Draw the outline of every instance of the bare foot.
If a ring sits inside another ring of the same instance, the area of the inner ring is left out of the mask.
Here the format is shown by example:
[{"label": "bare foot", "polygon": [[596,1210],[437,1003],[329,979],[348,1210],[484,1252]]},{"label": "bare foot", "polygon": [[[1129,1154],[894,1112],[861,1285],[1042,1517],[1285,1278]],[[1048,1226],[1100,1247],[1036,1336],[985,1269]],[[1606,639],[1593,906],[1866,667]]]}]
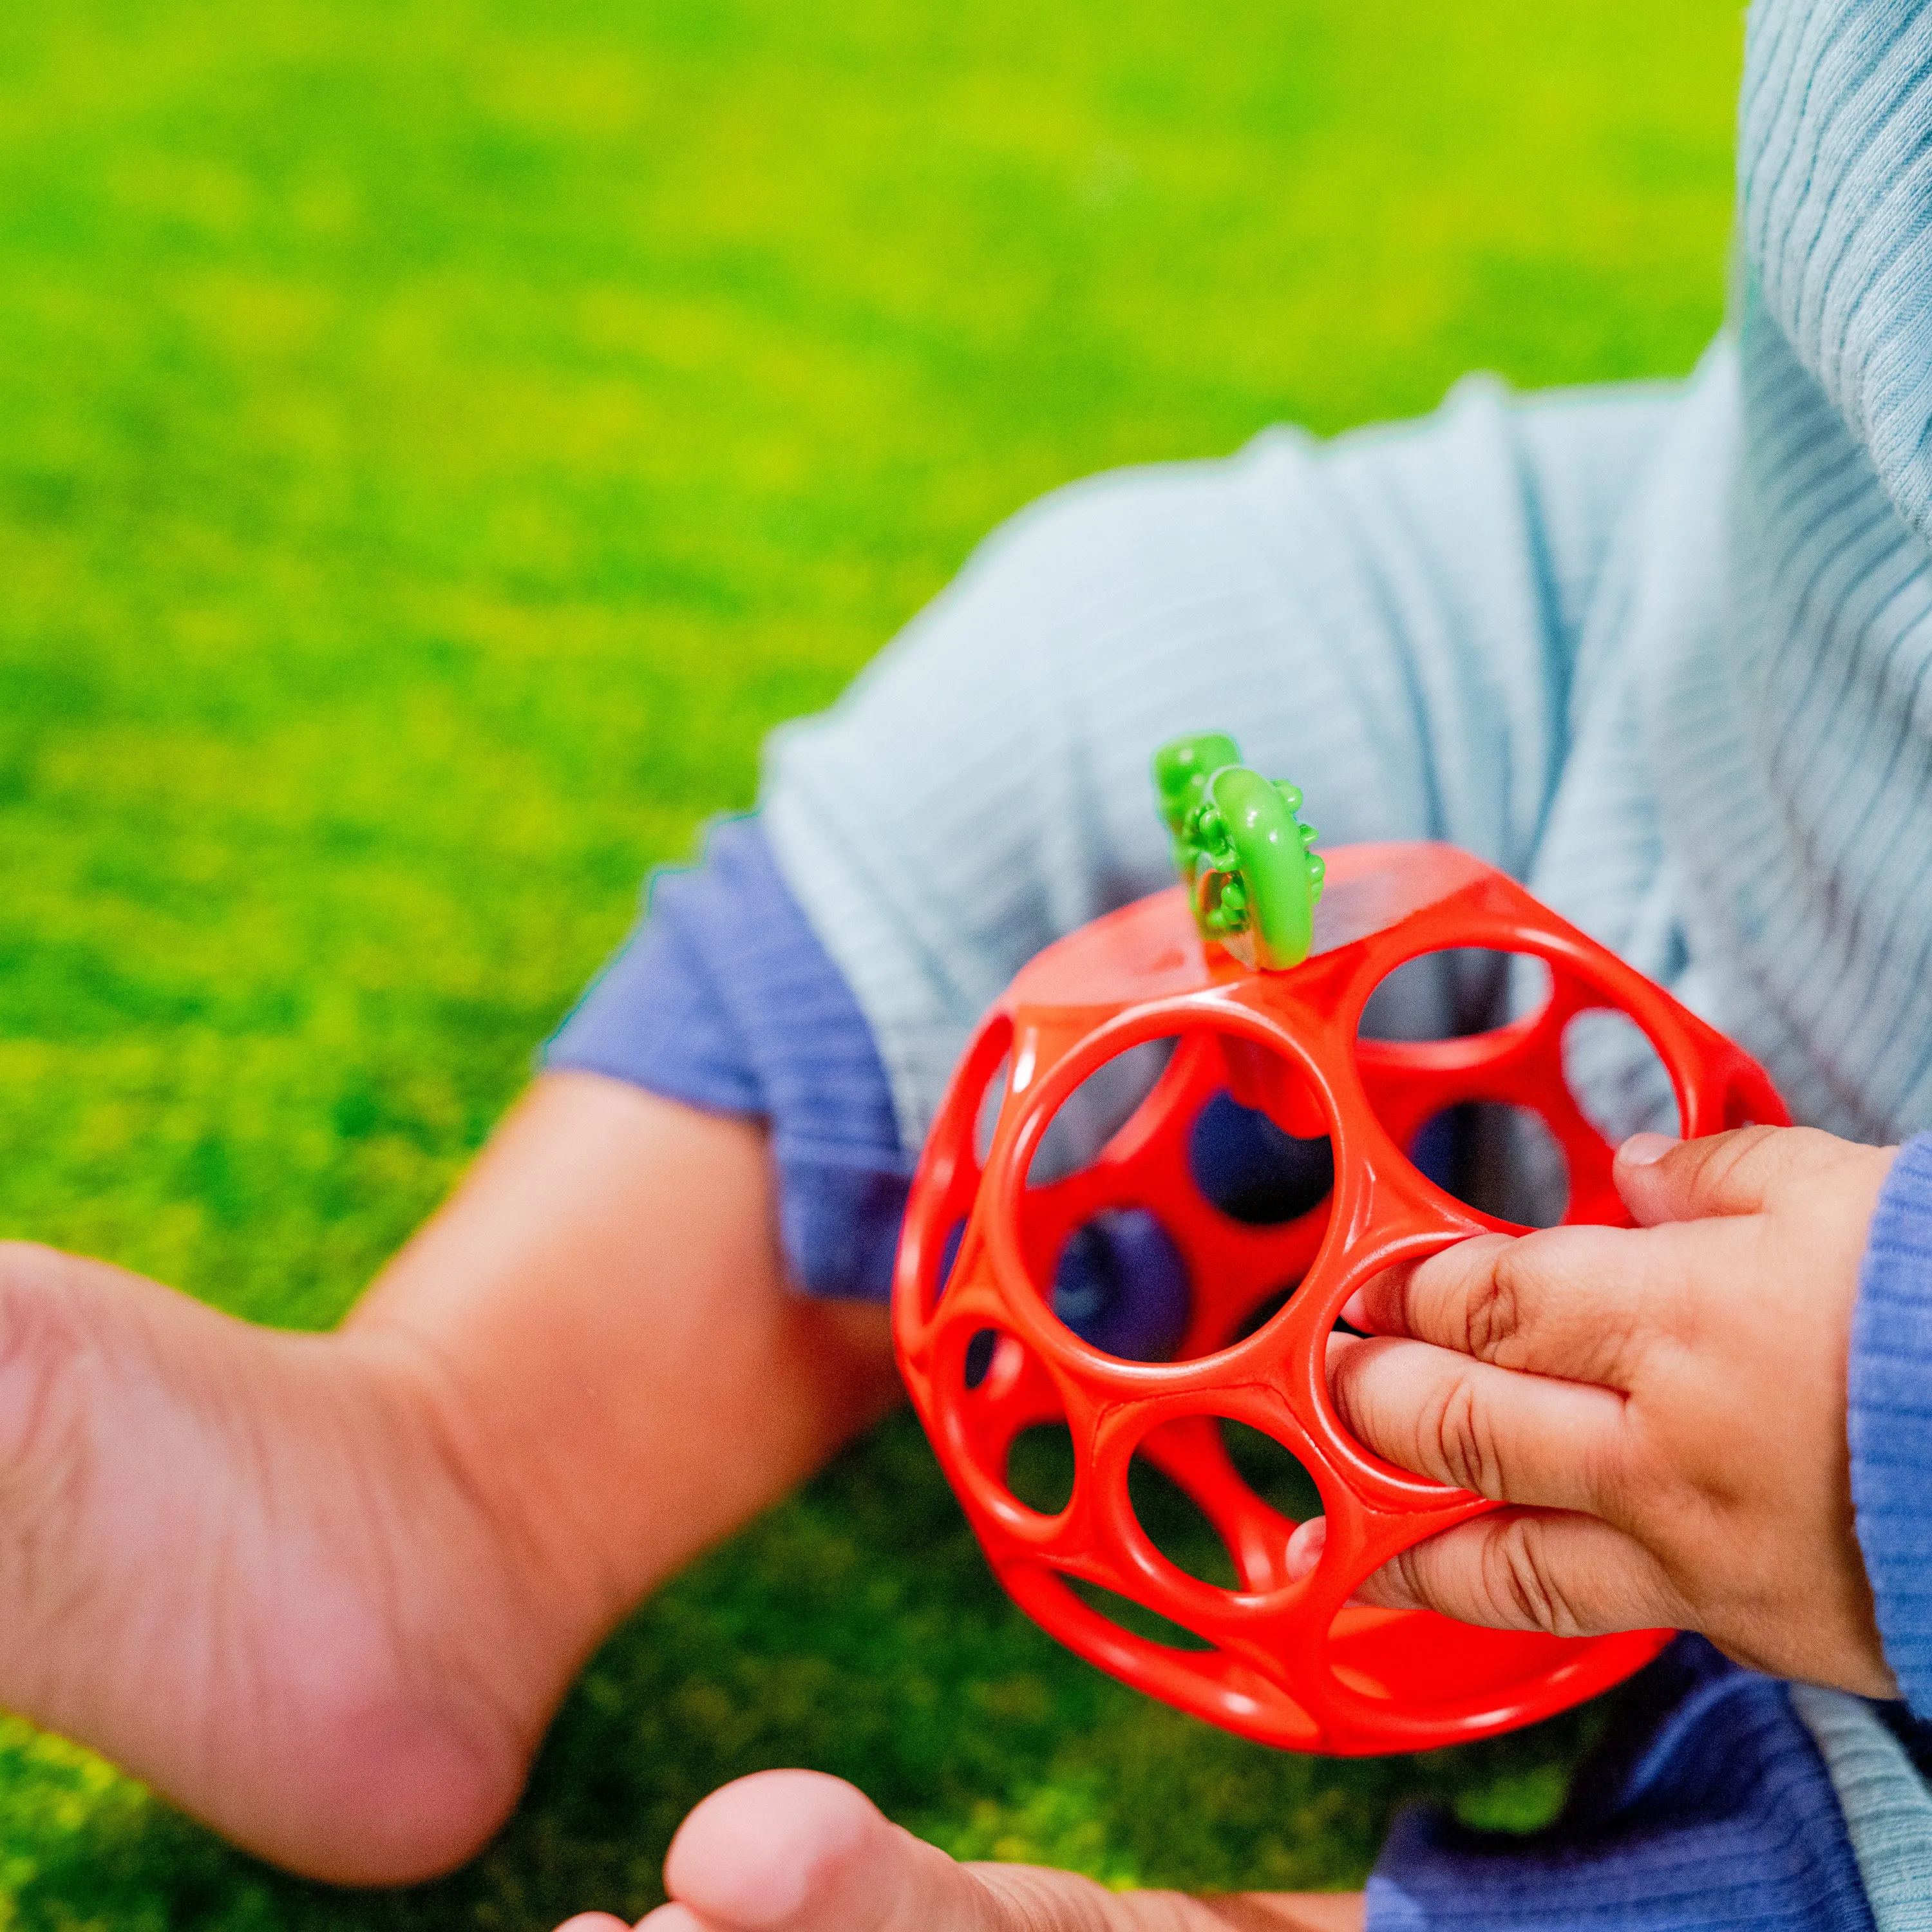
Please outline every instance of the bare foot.
[{"label": "bare foot", "polygon": [[368,1885],[428,1877],[475,1851],[511,1809],[549,1714],[590,1648],[658,1580],[796,1483],[890,1401],[895,1384],[883,1310],[809,1303],[786,1290],[776,1242],[769,1160],[756,1123],[700,1114],[615,1080],[546,1076],[512,1112],[456,1196],[398,1257],[339,1334],[306,1336],[255,1328],[134,1275],[38,1247],[0,1244],[0,1704],[93,1745],[249,1850],[317,1877]]},{"label": "bare foot", "polygon": [[[673,1900],[640,1921],[638,1932],[1360,1932],[1364,1916],[1361,1894],[1247,1894],[1198,1900],[1168,1892],[1114,1893],[1082,1876],[1037,1868],[991,1864],[961,1864],[888,1821],[852,1786],[813,1772],[776,1770],[742,1779],[714,1793],[692,1812],[672,1843],[664,1877]],[[563,1932],[625,1932],[620,1921],[602,1914],[574,1917]]]},{"label": "bare foot", "polygon": [[337,1881],[369,1883],[416,1877],[457,1863],[488,1835],[513,1803],[542,1724],[607,1612],[559,1582],[560,1566],[520,1534],[465,1462],[424,1353],[391,1335],[292,1335],[253,1328],[122,1270],[36,1247],[0,1245],[0,1703],[93,1744],[246,1846],[278,1862]]}]

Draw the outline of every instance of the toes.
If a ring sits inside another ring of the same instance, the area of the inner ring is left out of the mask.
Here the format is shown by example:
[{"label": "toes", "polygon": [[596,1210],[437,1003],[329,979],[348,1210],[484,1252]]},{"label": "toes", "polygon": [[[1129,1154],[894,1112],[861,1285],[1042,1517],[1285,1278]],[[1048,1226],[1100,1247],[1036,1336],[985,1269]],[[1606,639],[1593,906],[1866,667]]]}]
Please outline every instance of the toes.
[{"label": "toes", "polygon": [[1285,1568],[1288,1581],[1298,1581],[1315,1570],[1325,1549],[1328,1532],[1325,1516],[1317,1516],[1299,1524],[1289,1538],[1285,1552]]},{"label": "toes", "polygon": [[[666,1889],[708,1932],[990,1932],[984,1890],[953,1861],[886,1820],[853,1786],[818,1773],[779,1770],[747,1777],[712,1795],[689,1816],[674,1839],[665,1867]],[[684,1932],[674,1921],[651,1932]]]},{"label": "toes", "polygon": [[[1115,1894],[1076,1874],[1013,1864],[962,1865],[887,1820],[850,1784],[817,1774],[793,1771],[760,1773],[716,1792],[691,1814],[674,1840],[665,1868],[666,1886],[674,1901],[645,1919],[638,1932],[1226,1932],[1237,1926],[1332,1932],[1328,1919],[1302,1918],[1294,1899],[1192,1901],[1168,1893]],[[1334,1921],[1333,1932],[1360,1924],[1359,1905],[1352,1919]]]}]

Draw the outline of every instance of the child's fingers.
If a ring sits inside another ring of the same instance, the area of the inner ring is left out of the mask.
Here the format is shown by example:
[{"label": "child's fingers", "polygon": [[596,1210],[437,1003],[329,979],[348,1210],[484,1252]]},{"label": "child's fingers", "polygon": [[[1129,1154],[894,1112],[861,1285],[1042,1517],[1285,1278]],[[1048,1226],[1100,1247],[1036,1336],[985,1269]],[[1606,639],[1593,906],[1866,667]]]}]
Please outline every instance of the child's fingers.
[{"label": "child's fingers", "polygon": [[1366,1446],[1404,1469],[1497,1500],[1536,1507],[1601,1513],[1622,1485],[1616,1480],[1624,1450],[1624,1403],[1619,1395],[1592,1384],[1516,1372],[1420,1342],[1336,1336],[1329,1346],[1330,1388],[1342,1422]]},{"label": "child's fingers", "polygon": [[1565,1513],[1510,1510],[1466,1522],[1420,1542],[1372,1574],[1357,1592],[1357,1600],[1383,1608],[1432,1610],[1466,1622],[1495,1628],[1532,1630],[1567,1636],[1678,1625],[1685,1621],[1685,1607],[1651,1552],[1632,1538],[1591,1516]]},{"label": "child's fingers", "polygon": [[1342,1312],[1351,1324],[1378,1336],[1405,1336],[1512,1370],[1618,1388],[1629,1388],[1650,1328],[1656,1298],[1646,1292],[1658,1256],[1639,1231],[1578,1226],[1520,1236],[1484,1235],[1460,1242],[1420,1262],[1385,1271],[1352,1296]]},{"label": "child's fingers", "polygon": [[1816,1130],[1751,1126],[1689,1142],[1651,1133],[1632,1136],[1618,1150],[1614,1173],[1617,1189],[1637,1221],[1642,1226],[1762,1212],[1793,1177],[1839,1160],[1845,1144]]}]

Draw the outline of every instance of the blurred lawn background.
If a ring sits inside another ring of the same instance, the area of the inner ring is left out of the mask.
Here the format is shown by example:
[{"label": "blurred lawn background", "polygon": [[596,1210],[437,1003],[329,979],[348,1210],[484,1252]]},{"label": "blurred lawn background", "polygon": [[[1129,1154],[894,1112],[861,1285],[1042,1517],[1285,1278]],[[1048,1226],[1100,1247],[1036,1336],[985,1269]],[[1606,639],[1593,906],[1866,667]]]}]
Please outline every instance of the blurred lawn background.
[{"label": "blurred lawn background", "polygon": [[[1108,464],[1222,452],[1284,418],[1324,429],[1426,408],[1472,365],[1534,386],[1684,370],[1720,320],[1739,22],[1734,8],[1645,0],[1282,0],[1203,10],[1169,0],[796,5],[789,1],[69,0],[0,16],[0,1229],[103,1254],[262,1321],[326,1324],[444,1191],[525,1076],[531,1050],[625,928],[645,868],[683,854],[701,817],[750,800],[760,734],[830,698],[1000,517],[1050,486]],[[715,1782],[776,1762],[837,1770],[952,1850],[1071,1863],[1118,1882],[1314,1886],[1359,1880],[1394,1803],[1432,1792],[1483,1822],[1533,1822],[1560,1795],[1577,1724],[1436,1758],[1344,1766],[1268,1754],[1145,1703],[1065,1656],[1003,1605],[911,1425],[902,1419],[648,1606],[596,1662],[562,1714],[518,1818],[472,1869],[407,1894],[347,1895],[290,1882],[231,1852],[70,1746],[0,1727],[0,1924],[39,1927],[544,1927],[581,1905],[644,1910],[676,1818]]]}]

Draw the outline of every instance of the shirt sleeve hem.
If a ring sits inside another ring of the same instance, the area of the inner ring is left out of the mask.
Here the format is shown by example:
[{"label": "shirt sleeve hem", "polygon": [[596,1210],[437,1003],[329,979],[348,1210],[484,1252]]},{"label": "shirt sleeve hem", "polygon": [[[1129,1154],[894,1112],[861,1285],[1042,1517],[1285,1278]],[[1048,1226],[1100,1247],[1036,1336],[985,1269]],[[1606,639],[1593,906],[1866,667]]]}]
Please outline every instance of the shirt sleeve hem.
[{"label": "shirt sleeve hem", "polygon": [[1932,1134],[1915,1138],[1901,1150],[1880,1195],[1863,1260],[1850,1353],[1848,1421],[1856,1532],[1872,1588],[1883,1648],[1909,1707],[1921,1721],[1932,1718],[1932,1572],[1925,1553],[1932,1549]]}]

